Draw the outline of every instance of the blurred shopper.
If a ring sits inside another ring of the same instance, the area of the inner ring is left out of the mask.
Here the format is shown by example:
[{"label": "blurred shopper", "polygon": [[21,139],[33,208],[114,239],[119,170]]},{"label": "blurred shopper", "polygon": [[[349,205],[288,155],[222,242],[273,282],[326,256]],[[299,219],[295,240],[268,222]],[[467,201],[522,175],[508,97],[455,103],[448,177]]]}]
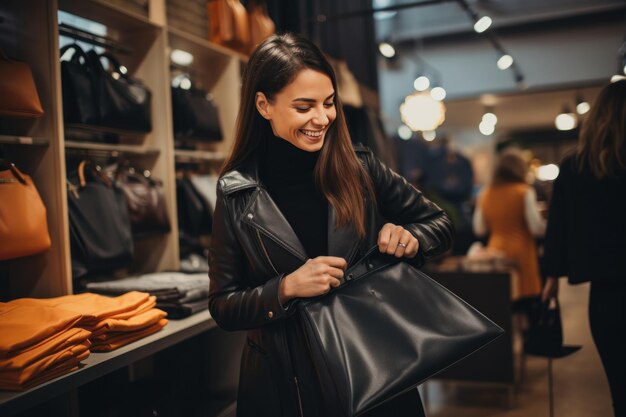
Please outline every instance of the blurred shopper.
[{"label": "blurred shopper", "polygon": [[512,298],[524,311],[531,300],[538,300],[541,290],[541,282],[539,272],[537,249],[534,237],[545,234],[545,222],[539,212],[535,191],[526,181],[528,166],[519,152],[510,150],[504,152],[499,158],[496,164],[491,184],[479,194],[473,220],[474,233],[478,236],[489,235],[487,249],[498,251],[517,264],[518,270],[518,279],[513,283]]},{"label": "blurred shopper", "polygon": [[615,417],[626,417],[626,345],[623,338],[626,333],[626,266],[624,259],[626,255],[626,80],[621,80],[605,87],[600,93],[582,128],[576,152],[561,163],[560,174],[554,184],[554,190],[549,213],[545,249],[545,275],[549,277],[544,288],[542,299],[547,300],[558,293],[558,277],[567,276],[571,284],[591,281],[589,305],[589,316],[591,331],[606,373],[611,391]]}]

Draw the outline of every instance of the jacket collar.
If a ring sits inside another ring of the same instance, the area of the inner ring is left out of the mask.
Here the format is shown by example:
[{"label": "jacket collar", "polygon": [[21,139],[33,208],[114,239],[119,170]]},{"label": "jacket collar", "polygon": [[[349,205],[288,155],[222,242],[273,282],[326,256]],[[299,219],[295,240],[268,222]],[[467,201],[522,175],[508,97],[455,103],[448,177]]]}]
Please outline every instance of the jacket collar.
[{"label": "jacket collar", "polygon": [[[293,229],[259,179],[258,157],[254,156],[243,166],[226,173],[219,179],[220,187],[224,195],[228,196],[247,189],[255,189],[250,200],[245,209],[239,215],[239,221],[249,225],[272,240],[280,247],[304,262],[309,259],[303,246]],[[344,258],[349,262],[358,246],[359,238],[351,224],[335,229],[337,215],[335,210],[329,203],[328,228],[328,256],[335,256]]]}]

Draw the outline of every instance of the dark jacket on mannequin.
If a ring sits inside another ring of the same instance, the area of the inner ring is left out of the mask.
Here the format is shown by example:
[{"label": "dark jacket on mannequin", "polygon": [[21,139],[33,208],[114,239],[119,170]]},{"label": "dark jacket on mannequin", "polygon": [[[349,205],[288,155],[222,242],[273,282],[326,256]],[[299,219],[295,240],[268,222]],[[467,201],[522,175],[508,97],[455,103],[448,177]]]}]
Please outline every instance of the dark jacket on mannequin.
[{"label": "dark jacket on mannequin", "polygon": [[[299,319],[294,301],[281,306],[278,295],[280,280],[298,268],[309,259],[302,244],[261,181],[257,154],[253,154],[241,168],[226,173],[219,179],[210,253],[210,285],[209,308],[212,316],[221,328],[228,330],[248,330],[247,339],[242,356],[237,410],[240,417],[255,416],[336,416],[339,410],[319,404],[319,409],[313,410],[320,401],[304,339],[300,331]],[[342,257],[351,265],[360,255],[377,243],[378,232],[386,221],[403,226],[419,240],[419,254],[407,261],[419,267],[430,257],[442,254],[450,248],[452,241],[452,226],[446,214],[398,175],[379,162],[367,148],[356,146],[356,153],[373,182],[376,202],[367,201],[366,238],[361,241],[351,226],[335,229],[336,214],[332,206],[328,205],[328,255]]]}]

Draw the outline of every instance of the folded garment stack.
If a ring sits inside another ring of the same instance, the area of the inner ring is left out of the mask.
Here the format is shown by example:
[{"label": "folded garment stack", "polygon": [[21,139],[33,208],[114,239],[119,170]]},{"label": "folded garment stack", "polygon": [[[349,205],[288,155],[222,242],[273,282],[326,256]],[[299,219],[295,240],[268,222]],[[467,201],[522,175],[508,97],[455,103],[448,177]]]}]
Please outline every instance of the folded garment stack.
[{"label": "folded garment stack", "polygon": [[118,280],[87,283],[87,290],[101,294],[112,295],[122,294],[131,291],[140,291],[148,293],[156,298],[156,307],[167,312],[170,319],[183,318],[207,309],[208,305],[209,278],[207,273],[189,274],[174,272],[163,272],[142,275]]},{"label": "folded garment stack", "polygon": [[90,331],[76,327],[82,317],[80,314],[65,310],[41,306],[15,304],[11,303],[0,303],[0,390],[21,391],[77,369],[80,362],[90,355]]}]

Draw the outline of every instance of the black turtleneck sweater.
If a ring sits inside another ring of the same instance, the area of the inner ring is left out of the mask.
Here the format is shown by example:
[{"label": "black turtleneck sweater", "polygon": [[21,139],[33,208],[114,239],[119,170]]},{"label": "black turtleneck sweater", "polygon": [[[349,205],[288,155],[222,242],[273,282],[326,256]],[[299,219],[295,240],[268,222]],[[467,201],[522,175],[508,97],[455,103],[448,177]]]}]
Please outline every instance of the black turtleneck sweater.
[{"label": "black turtleneck sweater", "polygon": [[262,182],[269,193],[303,245],[307,256],[311,258],[327,254],[328,214],[328,203],[315,185],[314,170],[320,152],[309,152],[299,149],[286,140],[272,136],[268,138],[259,172]]}]

